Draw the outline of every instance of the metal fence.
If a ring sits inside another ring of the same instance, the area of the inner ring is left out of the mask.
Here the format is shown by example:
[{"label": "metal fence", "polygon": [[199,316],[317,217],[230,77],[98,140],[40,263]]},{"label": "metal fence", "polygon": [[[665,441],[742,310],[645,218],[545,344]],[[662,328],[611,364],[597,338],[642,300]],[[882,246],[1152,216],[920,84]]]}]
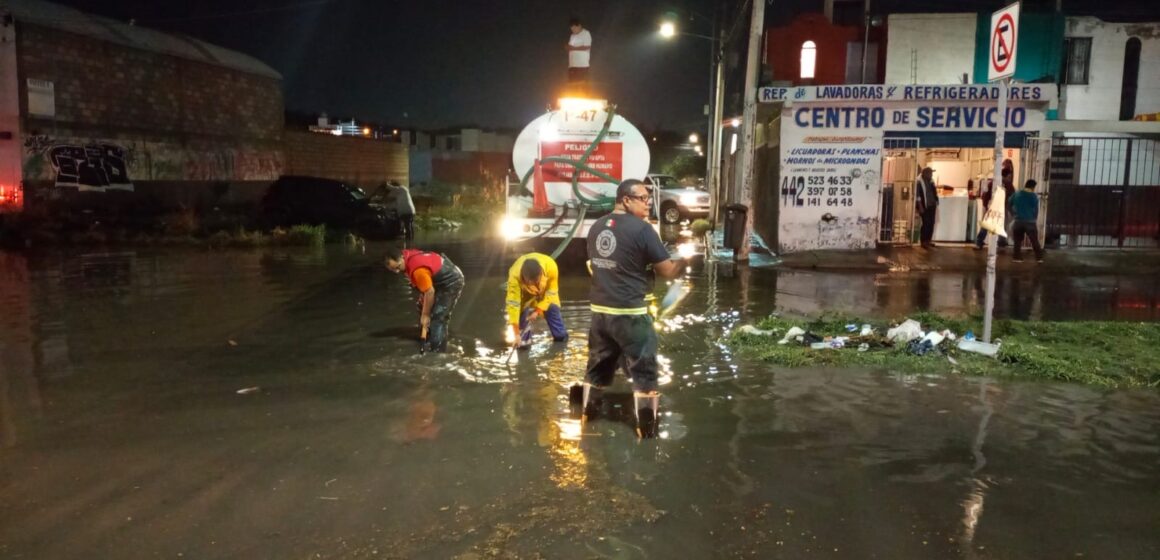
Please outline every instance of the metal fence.
[{"label": "metal fence", "polygon": [[917,153],[920,146],[919,138],[899,137],[883,138],[883,167],[880,215],[880,229],[879,244],[908,245],[914,243],[914,217],[913,186],[916,180]]},{"label": "metal fence", "polygon": [[1160,142],[1152,139],[1121,137],[1062,137],[1051,139],[1028,139],[1023,154],[1025,164],[1022,169],[1024,177],[1039,179],[1046,209],[1045,238],[1046,243],[1069,247],[1160,247]]}]

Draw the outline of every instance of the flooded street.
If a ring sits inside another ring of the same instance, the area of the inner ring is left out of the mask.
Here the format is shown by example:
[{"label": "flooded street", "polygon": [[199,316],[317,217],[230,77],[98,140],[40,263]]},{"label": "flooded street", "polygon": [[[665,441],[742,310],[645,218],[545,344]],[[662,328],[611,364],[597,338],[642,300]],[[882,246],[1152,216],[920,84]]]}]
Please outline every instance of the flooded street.
[{"label": "flooded street", "polygon": [[[422,247],[446,252],[469,279],[452,320],[451,353],[419,356],[414,298],[403,278],[382,269],[383,246],[221,251],[135,251],[29,257],[0,254],[0,558],[806,558],[1157,558],[1160,552],[1160,392],[948,376],[937,360],[928,375],[902,375],[886,371],[783,369],[740,359],[720,342],[729,329],[772,313],[814,314],[827,310],[894,318],[918,308],[950,313],[976,313],[982,304],[982,272],[909,275],[823,273],[694,266],[690,293],[661,332],[663,437],[638,442],[628,421],[609,417],[581,427],[568,416],[566,387],[584,373],[588,320],[587,277],[573,272],[560,282],[570,341],[554,345],[541,321],[533,348],[507,363],[502,305],[509,257],[481,242],[448,241]],[[996,316],[1043,319],[1157,320],[1160,316],[1160,291],[1154,278],[1127,276],[999,278]],[[615,388],[630,398],[622,375]]]}]

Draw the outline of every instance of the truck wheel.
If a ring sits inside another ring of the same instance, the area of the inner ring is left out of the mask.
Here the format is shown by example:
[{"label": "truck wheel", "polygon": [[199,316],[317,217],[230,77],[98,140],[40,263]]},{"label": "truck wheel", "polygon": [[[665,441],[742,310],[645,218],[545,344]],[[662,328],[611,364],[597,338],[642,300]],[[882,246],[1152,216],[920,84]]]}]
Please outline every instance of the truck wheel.
[{"label": "truck wheel", "polygon": [[675,203],[667,202],[662,207],[661,211],[663,222],[667,224],[676,224],[680,222],[681,216],[679,207]]}]

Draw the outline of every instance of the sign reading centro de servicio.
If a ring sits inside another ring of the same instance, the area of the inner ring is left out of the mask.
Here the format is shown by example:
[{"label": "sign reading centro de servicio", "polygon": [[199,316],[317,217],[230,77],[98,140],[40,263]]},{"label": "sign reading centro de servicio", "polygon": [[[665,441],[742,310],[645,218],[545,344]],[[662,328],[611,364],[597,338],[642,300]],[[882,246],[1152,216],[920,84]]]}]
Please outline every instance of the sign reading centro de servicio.
[{"label": "sign reading centro de servicio", "polygon": [[1011,77],[1015,72],[1016,64],[1018,25],[1020,9],[1020,3],[1016,2],[1000,10],[993,13],[990,28],[990,40],[988,72],[988,81],[993,82],[1002,79]]}]

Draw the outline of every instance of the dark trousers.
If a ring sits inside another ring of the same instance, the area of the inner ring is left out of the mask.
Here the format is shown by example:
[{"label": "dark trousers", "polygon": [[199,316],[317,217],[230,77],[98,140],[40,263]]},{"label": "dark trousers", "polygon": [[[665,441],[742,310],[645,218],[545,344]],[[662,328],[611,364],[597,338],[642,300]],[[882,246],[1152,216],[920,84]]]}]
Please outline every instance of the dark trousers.
[{"label": "dark trousers", "polygon": [[1015,221],[1013,228],[1014,245],[1013,258],[1017,260],[1021,258],[1021,252],[1023,241],[1025,235],[1029,238],[1032,247],[1038,260],[1043,258],[1043,250],[1040,244],[1037,227],[1037,223],[1033,221]]},{"label": "dark trousers", "polygon": [[921,213],[922,222],[920,235],[921,243],[924,245],[928,244],[932,242],[935,224],[937,210],[937,206],[925,208]]},{"label": "dark trousers", "polygon": [[[555,304],[551,304],[543,314],[554,340],[558,342],[562,342],[568,340],[568,334],[563,321],[560,307]],[[529,343],[531,338],[531,331],[527,328],[529,316],[535,308],[533,306],[529,306],[522,311],[520,319],[519,326],[521,334],[521,345]]]},{"label": "dark trousers", "polygon": [[405,240],[413,240],[414,236],[414,214],[410,213],[405,213],[400,215],[400,224],[401,228],[400,233],[401,237]]},{"label": "dark trousers", "polygon": [[[980,228],[979,232],[976,239],[976,245],[980,248],[984,246],[987,236],[989,232],[985,229]],[[998,243],[999,243],[999,246],[1005,246],[1008,244],[1008,240],[1006,237],[1000,236]]]},{"label": "dark trousers", "polygon": [[634,391],[648,392],[657,390],[658,371],[657,356],[657,338],[652,319],[649,315],[615,315],[593,312],[589,334],[586,376],[588,382],[599,387],[611,386],[617,368],[623,365],[632,380]]},{"label": "dark trousers", "polygon": [[[465,282],[461,272],[454,280],[442,282],[434,287],[435,297],[430,315],[430,324],[427,337],[427,344],[430,351],[441,352],[446,350],[448,335],[448,327],[452,312],[462,292]],[[421,312],[422,297],[420,296],[419,303]],[[446,262],[444,266],[454,266]]]},{"label": "dark trousers", "polygon": [[568,67],[568,82],[572,83],[579,82],[586,82],[588,79],[589,67]]}]

